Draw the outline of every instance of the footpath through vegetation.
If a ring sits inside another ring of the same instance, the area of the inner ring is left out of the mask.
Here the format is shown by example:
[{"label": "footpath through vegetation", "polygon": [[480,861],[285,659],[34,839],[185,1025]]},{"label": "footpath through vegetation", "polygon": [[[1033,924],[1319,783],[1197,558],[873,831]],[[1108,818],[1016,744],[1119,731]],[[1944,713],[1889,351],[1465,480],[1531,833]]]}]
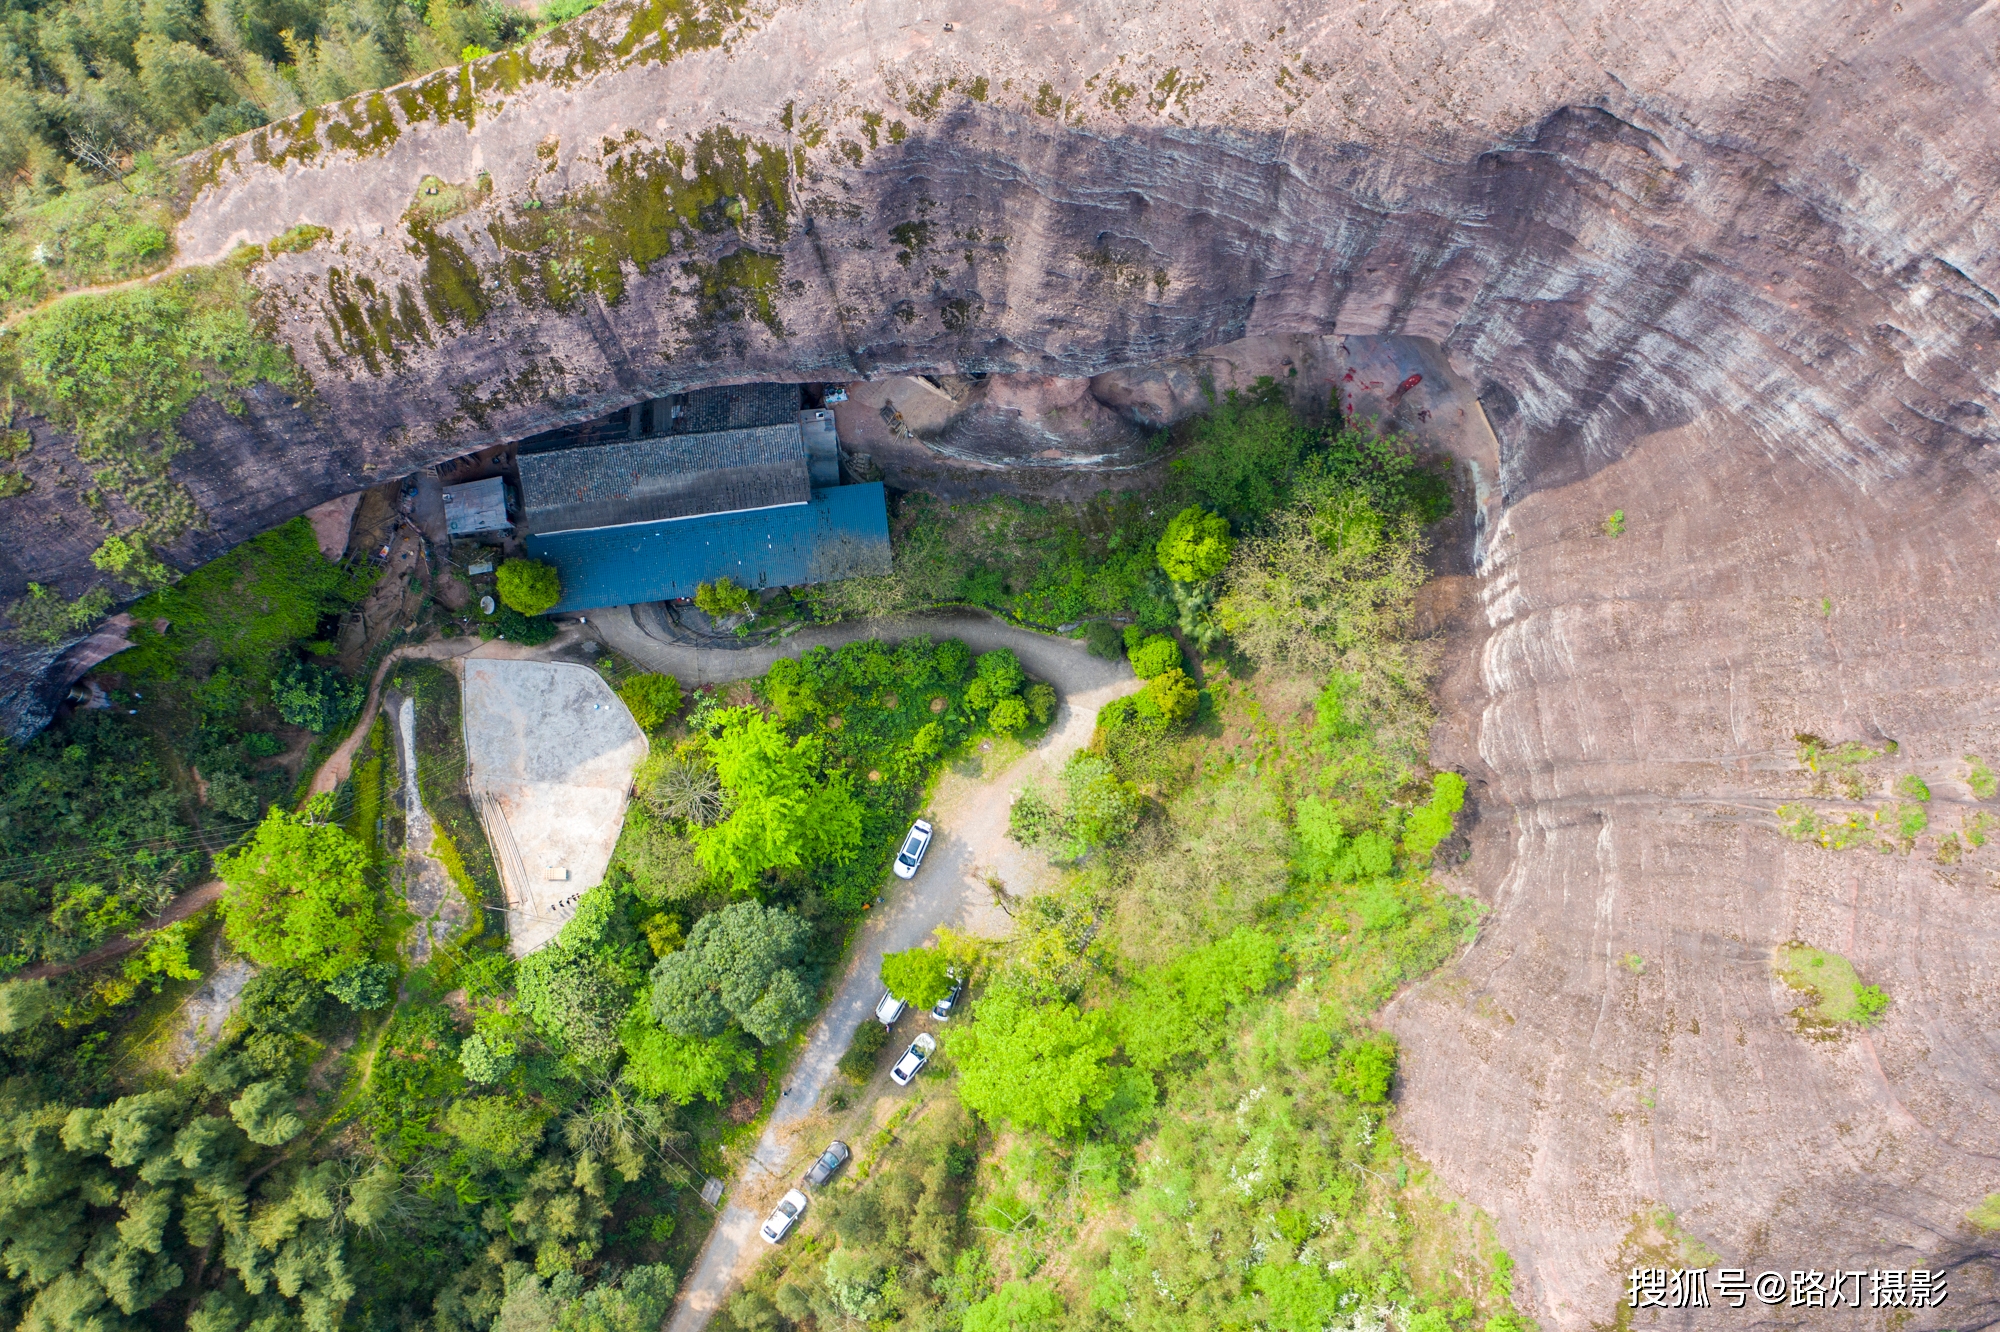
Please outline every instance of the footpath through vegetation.
[{"label": "footpath through vegetation", "polygon": [[[1041,735],[1059,700],[1013,653],[924,638],[816,649],[753,680],[698,691],[609,652],[592,658],[651,737],[615,859],[553,943],[517,963],[506,949],[496,867],[467,792],[455,677],[434,662],[396,662],[385,687],[416,707],[414,790],[380,721],[357,744],[347,780],[309,797],[303,779],[351,727],[368,679],[331,670],[333,629],[373,575],[324,561],[303,522],[286,525],[158,593],[135,647],[97,672],[106,700],[0,756],[0,1039],[0,1318],[34,1329],[644,1329],[664,1317],[713,1220],[698,1191],[754,1144],[896,848],[946,763]],[[1013,836],[1054,865],[1057,889],[1010,903],[1016,933],[1002,946],[946,935],[884,963],[913,1002],[969,979],[938,1055],[907,1090],[881,1076],[904,1042],[852,1050],[823,1106],[859,1154],[715,1321],[723,1329],[1201,1327],[1511,1329],[1506,1260],[1478,1216],[1441,1195],[1393,1135],[1394,1047],[1369,1014],[1471,937],[1478,910],[1429,879],[1465,795],[1462,782],[1425,764],[1427,646],[1409,637],[1425,527],[1447,504],[1444,482],[1388,441],[1304,424],[1274,391],[1224,403],[1184,432],[1165,488],[1072,511],[904,502],[895,574],[814,593],[811,614],[873,614],[972,600],[1033,623],[1072,623],[1100,656],[1128,658],[1145,687],[1105,711],[1087,749],[1013,803]],[[226,883],[218,906],[154,933],[124,957],[36,981],[22,967],[77,959],[211,873]],[[467,923],[418,947],[403,868],[410,853],[446,867]]]}]

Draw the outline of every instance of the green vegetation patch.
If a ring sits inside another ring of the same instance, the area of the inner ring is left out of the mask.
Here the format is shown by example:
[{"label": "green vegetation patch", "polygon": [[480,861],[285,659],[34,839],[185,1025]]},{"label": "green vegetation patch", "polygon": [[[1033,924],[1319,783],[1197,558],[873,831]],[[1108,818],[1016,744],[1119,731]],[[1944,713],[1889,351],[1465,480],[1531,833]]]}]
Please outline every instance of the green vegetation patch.
[{"label": "green vegetation patch", "polygon": [[220,694],[245,694],[265,690],[276,671],[278,652],[315,634],[324,618],[357,603],[379,574],[373,566],[335,564],[321,554],[311,523],[301,516],[243,543],[167,588],[142,599],[133,609],[132,647],[116,658],[117,669],[138,679],[157,682],[180,680]]},{"label": "green vegetation patch", "polygon": [[240,392],[261,379],[293,389],[302,384],[288,354],[256,329],[250,309],[254,294],[242,265],[184,270],[149,283],[104,293],[76,295],[17,320],[0,338],[0,374],[17,387],[23,402],[71,435],[96,487],[117,496],[141,516],[138,532],[151,545],[160,545],[202,521],[192,494],[169,474],[170,460],[186,447],[173,428],[197,398],[210,395],[234,412],[244,411]]},{"label": "green vegetation patch", "polygon": [[469,917],[464,937],[479,936],[490,910],[505,907],[505,897],[489,843],[471,799],[461,717],[462,699],[457,677],[438,663],[412,660],[400,663],[391,681],[394,688],[408,693],[415,701],[417,777],[422,803],[431,816],[438,834],[449,842],[451,850],[440,858],[455,866],[475,891],[468,894]]},{"label": "green vegetation patch", "polygon": [[160,187],[168,182],[168,173],[153,171],[133,180],[131,189],[114,184],[80,188],[11,210],[0,233],[0,315],[14,315],[71,288],[125,281],[163,268],[171,258],[172,213]]},{"label": "green vegetation patch", "polygon": [[1853,964],[1837,954],[1795,943],[1780,946],[1773,961],[1779,978],[1794,989],[1814,995],[1816,1001],[1811,1011],[1803,1015],[1818,1024],[1850,1023],[1862,1027],[1874,1025],[1890,1002],[1882,988],[1863,984]]},{"label": "green vegetation patch", "polygon": [[[1008,497],[951,505],[920,495],[897,498],[892,511],[893,573],[814,587],[808,599],[820,618],[891,615],[946,604],[974,604],[1043,628],[1114,615],[1129,617],[1149,631],[1176,628],[1205,648],[1218,641],[1215,601],[1226,580],[1214,571],[1239,536],[1260,533],[1270,516],[1302,492],[1350,496],[1354,512],[1374,515],[1392,535],[1435,521],[1451,509],[1447,480],[1404,440],[1337,423],[1312,423],[1286,403],[1276,383],[1266,380],[1249,394],[1229,394],[1161,441],[1176,452],[1164,485],[1150,495],[1104,493],[1083,504],[1048,504]],[[1207,520],[1187,511],[1192,504],[1208,511]],[[1374,549],[1402,550],[1393,542],[1380,542]]]}]

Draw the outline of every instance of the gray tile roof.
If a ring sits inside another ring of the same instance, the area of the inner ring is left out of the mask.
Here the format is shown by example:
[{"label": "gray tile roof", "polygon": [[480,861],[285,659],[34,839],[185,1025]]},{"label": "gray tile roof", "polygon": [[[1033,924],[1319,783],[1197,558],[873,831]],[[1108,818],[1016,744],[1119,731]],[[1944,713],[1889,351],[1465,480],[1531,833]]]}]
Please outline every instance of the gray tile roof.
[{"label": "gray tile roof", "polygon": [[519,460],[521,486],[529,533],[540,534],[658,521],[808,502],[811,497],[806,453],[796,419],[789,424],[639,440],[524,455]]}]

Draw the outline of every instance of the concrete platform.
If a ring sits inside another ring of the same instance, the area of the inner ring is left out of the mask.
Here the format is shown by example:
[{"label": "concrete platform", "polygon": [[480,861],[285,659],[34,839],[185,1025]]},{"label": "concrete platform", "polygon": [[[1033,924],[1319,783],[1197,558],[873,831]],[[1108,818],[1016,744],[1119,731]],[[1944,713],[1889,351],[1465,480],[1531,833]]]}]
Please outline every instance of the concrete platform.
[{"label": "concrete platform", "polygon": [[508,901],[512,952],[522,957],[547,943],[574,914],[576,899],[602,881],[618,839],[633,772],[648,750],[645,736],[610,687],[590,668],[562,663],[463,658],[463,711],[470,789],[494,849]]}]

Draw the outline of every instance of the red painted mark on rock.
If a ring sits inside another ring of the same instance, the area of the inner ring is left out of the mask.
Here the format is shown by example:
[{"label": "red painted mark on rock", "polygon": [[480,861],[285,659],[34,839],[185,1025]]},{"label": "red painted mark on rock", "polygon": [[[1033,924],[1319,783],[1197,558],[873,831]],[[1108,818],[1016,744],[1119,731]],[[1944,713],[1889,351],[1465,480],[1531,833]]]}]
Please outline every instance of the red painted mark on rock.
[{"label": "red painted mark on rock", "polygon": [[1411,375],[1399,385],[1392,396],[1400,398],[1422,382],[1422,376],[1419,372]]}]

